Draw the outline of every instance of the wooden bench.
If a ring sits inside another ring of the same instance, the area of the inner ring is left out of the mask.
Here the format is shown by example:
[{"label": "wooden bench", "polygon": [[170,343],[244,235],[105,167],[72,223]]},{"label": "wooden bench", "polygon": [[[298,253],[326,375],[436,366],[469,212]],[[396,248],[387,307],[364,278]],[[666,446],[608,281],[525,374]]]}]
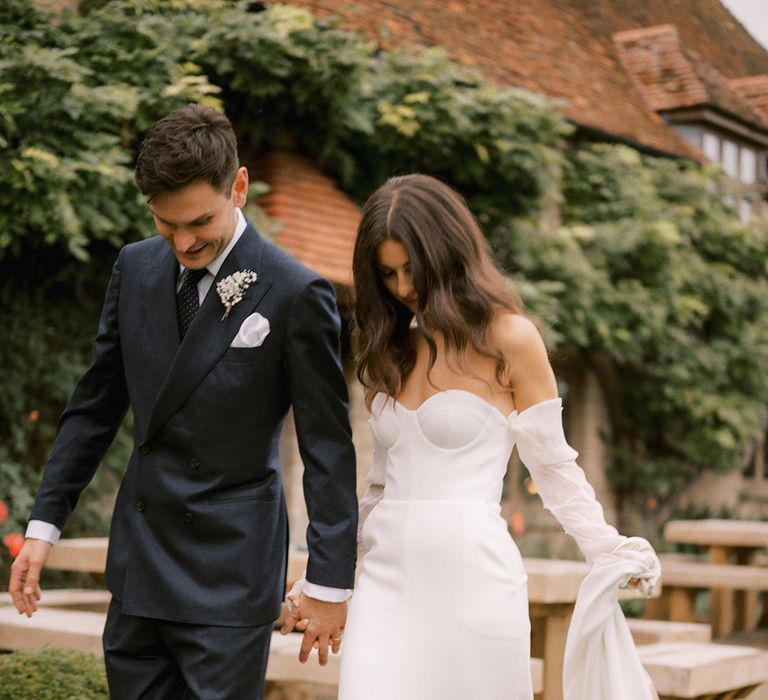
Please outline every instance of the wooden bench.
[{"label": "wooden bench", "polygon": [[[92,589],[46,589],[43,593],[39,603],[40,607],[47,607],[96,612],[106,612],[112,595],[107,591]],[[13,605],[10,594],[3,591],[0,595],[0,606],[9,606]]]},{"label": "wooden bench", "polygon": [[[314,658],[304,665],[298,663],[297,659],[302,636],[298,634],[291,634],[283,636],[276,632],[272,636],[269,663],[267,674],[269,680],[289,682],[298,681],[337,685],[340,656],[329,654],[329,664],[325,667],[321,667]],[[543,660],[534,658],[531,662],[531,672],[534,689],[534,693],[540,693],[543,689]],[[296,677],[301,674],[301,678]]]},{"label": "wooden bench", "polygon": [[49,607],[42,607],[30,618],[19,614],[13,606],[2,606],[0,610],[0,650],[35,649],[50,646],[74,649],[102,655],[102,644],[101,640],[106,614],[102,612],[60,609]]},{"label": "wooden bench", "polygon": [[676,622],[664,620],[629,618],[627,622],[636,645],[641,645],[675,641],[709,643],[712,637],[710,624]]},{"label": "wooden bench", "polygon": [[105,569],[107,552],[107,538],[103,537],[96,538],[81,538],[63,539],[51,549],[46,564],[47,569],[87,572],[99,574],[103,574]]},{"label": "wooden bench", "polygon": [[[694,599],[697,591],[704,589],[723,589],[737,591],[768,591],[768,568],[754,565],[722,564],[714,564],[698,560],[662,557],[662,594],[658,599],[647,601],[644,616],[648,618],[660,618],[678,622],[690,622],[695,620],[695,612]],[[718,619],[710,619],[714,633],[718,633]]]},{"label": "wooden bench", "polygon": [[[32,618],[20,615],[12,606],[1,606],[0,611],[0,650],[35,649],[47,646],[66,647],[99,655],[103,654],[101,638],[106,617],[105,613],[42,606]],[[301,634],[282,635],[273,631],[266,680],[277,683],[295,682],[315,685],[334,686],[338,684],[340,656],[329,654],[329,663],[321,668],[314,655],[305,665],[298,662],[298,653],[302,638]],[[539,659],[531,659],[531,670],[535,693],[539,693],[543,688],[543,662]]]},{"label": "wooden bench", "polygon": [[744,698],[758,686],[768,681],[768,651],[747,647],[707,643],[679,642],[664,642],[637,647],[640,658],[656,689],[662,699],[729,700],[733,698]]}]

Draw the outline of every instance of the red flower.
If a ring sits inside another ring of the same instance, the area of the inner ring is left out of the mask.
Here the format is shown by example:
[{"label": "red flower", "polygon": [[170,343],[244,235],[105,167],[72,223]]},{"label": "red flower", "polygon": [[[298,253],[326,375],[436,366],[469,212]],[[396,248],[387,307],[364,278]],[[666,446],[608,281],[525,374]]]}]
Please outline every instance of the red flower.
[{"label": "red flower", "polygon": [[9,510],[7,505],[4,501],[0,500],[0,525],[6,522],[8,518]]},{"label": "red flower", "polygon": [[3,542],[7,548],[11,556],[14,558],[20,553],[25,540],[24,536],[19,533],[9,533],[3,537]]},{"label": "red flower", "polygon": [[524,534],[526,529],[525,520],[523,513],[519,511],[515,511],[512,515],[510,519],[510,523],[513,534],[517,536]]},{"label": "red flower", "polygon": [[37,422],[39,419],[40,415],[39,411],[35,409],[35,410],[30,411],[28,415],[30,422]]}]

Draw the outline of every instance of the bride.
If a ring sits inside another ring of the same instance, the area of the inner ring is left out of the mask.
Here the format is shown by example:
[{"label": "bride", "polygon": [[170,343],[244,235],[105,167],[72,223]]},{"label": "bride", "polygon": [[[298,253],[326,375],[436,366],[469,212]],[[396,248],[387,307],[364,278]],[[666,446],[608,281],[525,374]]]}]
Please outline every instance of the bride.
[{"label": "bride", "polygon": [[[514,446],[531,474],[544,503],[576,541],[589,563],[621,546],[627,540],[605,521],[602,509],[564,437],[556,382],[537,326],[525,316],[520,300],[492,261],[480,228],[461,197],[448,186],[429,176],[415,174],[390,179],[367,200],[358,232],[353,262],[356,297],[355,341],[358,376],[365,388],[375,449],[373,463],[360,507],[359,556],[362,568],[352,601],[344,637],[339,689],[339,700],[528,700],[532,698],[526,577],[521,555],[499,513],[503,479]],[[294,610],[290,625],[301,619],[300,607]]]}]

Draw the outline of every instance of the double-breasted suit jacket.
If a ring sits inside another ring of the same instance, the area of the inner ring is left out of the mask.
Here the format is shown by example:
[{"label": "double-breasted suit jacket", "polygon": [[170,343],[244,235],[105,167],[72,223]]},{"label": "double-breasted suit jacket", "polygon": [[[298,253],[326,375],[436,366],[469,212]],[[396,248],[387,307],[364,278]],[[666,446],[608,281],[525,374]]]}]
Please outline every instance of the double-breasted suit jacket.
[{"label": "double-breasted suit jacket", "polygon": [[[105,582],[127,614],[189,623],[239,626],[264,624],[276,618],[283,595],[287,546],[287,520],[278,459],[278,442],[284,418],[291,404],[304,466],[304,490],[309,515],[307,579],[319,585],[346,588],[353,586],[356,530],[355,460],[347,414],[346,388],[339,358],[339,321],[331,285],[261,237],[250,223],[227,257],[185,336],[180,341],[176,307],[177,259],[160,236],[126,246],[119,255],[110,280],[94,346],[92,364],[77,385],[62,418],[31,517],[62,527],[116,432],[129,406],[134,412],[135,446],[117,497],[112,524]],[[258,278],[226,317],[214,285],[221,279],[240,270],[253,270]],[[259,347],[229,347],[243,321],[256,311],[269,321],[270,331]]]}]

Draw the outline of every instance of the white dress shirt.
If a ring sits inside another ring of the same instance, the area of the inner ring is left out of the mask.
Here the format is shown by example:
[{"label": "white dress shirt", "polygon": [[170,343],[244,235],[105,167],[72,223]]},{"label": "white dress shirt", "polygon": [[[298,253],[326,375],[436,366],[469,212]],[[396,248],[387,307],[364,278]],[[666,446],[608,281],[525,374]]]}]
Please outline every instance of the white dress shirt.
[{"label": "white dress shirt", "polygon": [[[220,255],[207,265],[207,274],[200,279],[197,286],[200,306],[209,291],[217,274],[229,254],[244,232],[247,225],[246,219],[239,208],[236,208],[237,222],[232,238]],[[341,589],[314,584],[308,581],[304,585],[304,593],[313,598],[329,602],[341,602],[349,598],[352,593],[352,589]],[[60,538],[61,532],[54,524],[39,520],[30,520],[26,532],[26,538],[45,540],[52,545],[57,544]],[[177,292],[182,282],[180,275],[177,290]],[[184,270],[184,266],[180,265],[180,272]]]}]

